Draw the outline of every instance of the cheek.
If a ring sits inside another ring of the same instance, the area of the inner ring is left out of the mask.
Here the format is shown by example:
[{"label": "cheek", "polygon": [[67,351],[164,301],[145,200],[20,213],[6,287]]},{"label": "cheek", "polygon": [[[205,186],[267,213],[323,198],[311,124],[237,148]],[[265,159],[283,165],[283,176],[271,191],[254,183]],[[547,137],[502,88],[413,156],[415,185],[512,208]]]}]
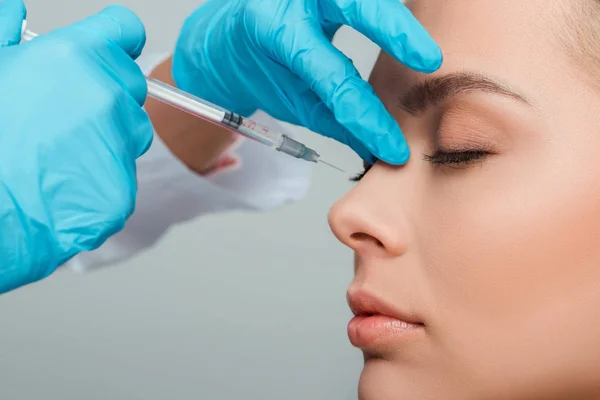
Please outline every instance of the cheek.
[{"label": "cheek", "polygon": [[[600,347],[600,192],[600,165],[594,152],[563,143],[545,143],[525,156],[517,152],[491,160],[482,166],[440,178],[439,182],[431,184],[421,214],[427,216],[419,226],[418,235],[430,292],[437,305],[440,335],[448,347],[460,354],[459,359],[489,357],[490,374],[502,371],[524,355],[528,355],[533,364],[522,363],[524,370],[551,373],[540,366],[556,365],[556,357],[563,361],[557,368],[564,369],[569,360],[588,367],[594,366],[600,354],[588,350]],[[529,373],[520,370],[518,374],[523,378]]]},{"label": "cheek", "polygon": [[[561,171],[537,171],[529,169],[511,174],[504,167],[500,174],[482,173],[486,177],[488,188],[471,193],[454,194],[452,204],[446,204],[428,225],[434,230],[425,235],[424,247],[433,250],[426,253],[431,258],[432,276],[446,276],[441,282],[460,284],[463,289],[470,289],[463,295],[482,295],[494,312],[506,310],[512,304],[522,310],[526,305],[522,300],[528,296],[533,301],[545,302],[542,295],[546,294],[554,298],[559,294],[551,290],[561,288],[563,292],[572,286],[579,288],[592,277],[600,277],[599,261],[600,257],[600,176],[596,174],[597,182],[590,182],[585,178]],[[488,291],[492,288],[504,295],[497,298]]]}]

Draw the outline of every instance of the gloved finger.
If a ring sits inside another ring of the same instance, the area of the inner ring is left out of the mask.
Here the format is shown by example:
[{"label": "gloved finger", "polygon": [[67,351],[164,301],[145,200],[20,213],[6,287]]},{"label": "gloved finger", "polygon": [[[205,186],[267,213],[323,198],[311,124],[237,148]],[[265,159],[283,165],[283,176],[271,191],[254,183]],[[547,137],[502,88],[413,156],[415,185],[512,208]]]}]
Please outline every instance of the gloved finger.
[{"label": "gloved finger", "polygon": [[126,163],[131,163],[130,168],[135,168],[135,160],[147,152],[151,146],[154,136],[154,129],[151,121],[145,110],[130,100],[119,105],[121,108],[114,120],[119,122],[119,129],[115,129],[115,134],[119,134],[126,143],[126,147],[128,150],[128,157],[124,157],[124,154],[119,154],[114,156],[115,159],[119,159]]},{"label": "gloved finger", "polygon": [[329,41],[332,41],[335,35],[340,28],[341,28],[342,24],[325,21],[322,23],[322,27],[325,34]]},{"label": "gloved finger", "polygon": [[140,56],[146,42],[146,34],[144,26],[141,20],[130,10],[122,6],[114,5],[106,8],[99,13],[89,17],[72,25],[70,28],[88,31],[92,31],[115,43],[134,59]]},{"label": "gloved finger", "polygon": [[136,130],[134,136],[135,137],[137,146],[135,148],[135,152],[134,154],[136,159],[140,157],[146,153],[150,148],[154,138],[154,133],[155,133],[153,125],[150,119],[145,110],[141,109],[134,110],[143,117],[138,117],[136,121],[142,121],[142,123],[138,123],[133,125]]},{"label": "gloved finger", "polygon": [[[387,111],[368,83],[363,80],[351,61],[338,50],[323,36],[322,32],[312,32],[306,26],[281,35],[283,45],[277,46],[279,53],[275,55],[296,74],[304,83],[308,85],[333,113],[337,122],[346,128],[375,157],[390,164],[397,165],[406,163],[409,156],[409,149],[397,123]],[[285,34],[305,38],[303,41],[288,40]],[[301,33],[298,29],[307,29],[309,30]],[[321,60],[327,60],[326,64]]]},{"label": "gloved finger", "polygon": [[285,112],[282,119],[281,109],[277,119],[282,120],[297,125],[302,125],[314,132],[335,140],[350,147],[364,160],[368,162],[374,161],[375,157],[370,152],[364,144],[354,137],[352,133],[338,122],[332,112],[326,105],[305,83],[295,76],[290,75],[283,86],[286,92],[293,92],[297,96],[285,96],[290,102],[286,107],[282,108]]},{"label": "gloved finger", "polygon": [[0,0],[0,48],[20,44],[22,24],[26,17],[26,8],[23,0]]},{"label": "gloved finger", "polygon": [[429,73],[434,72],[439,69],[443,61],[443,55],[441,49],[407,7],[398,0],[322,0],[321,4],[324,21],[349,25],[370,39],[379,46],[387,53],[393,56],[400,62],[415,71]]},{"label": "gloved finger", "polygon": [[145,43],[145,29],[138,17],[131,11],[121,6],[109,6],[101,12],[76,23],[68,27],[57,30],[44,37],[51,37],[55,35],[61,36],[71,43],[75,44],[74,50],[78,52],[85,52],[97,58],[96,62],[101,66],[110,77],[130,94],[140,106],[144,104],[147,96],[147,84],[140,67],[132,60],[139,55]]},{"label": "gloved finger", "polygon": [[334,115],[321,100],[315,96],[314,99],[306,99],[308,103],[312,103],[312,110],[311,115],[312,117],[309,121],[307,128],[324,136],[331,138],[352,148],[358,155],[362,159],[368,163],[374,163],[375,157],[366,146],[349,131],[337,121]]}]

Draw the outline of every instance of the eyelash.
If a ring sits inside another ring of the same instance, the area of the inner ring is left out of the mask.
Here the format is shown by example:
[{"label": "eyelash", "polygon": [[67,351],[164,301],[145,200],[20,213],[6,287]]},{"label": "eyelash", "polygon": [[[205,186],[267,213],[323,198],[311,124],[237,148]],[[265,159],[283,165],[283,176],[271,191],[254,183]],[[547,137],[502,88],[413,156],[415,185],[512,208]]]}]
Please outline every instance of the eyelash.
[{"label": "eyelash", "polygon": [[461,167],[465,167],[477,161],[480,161],[489,154],[487,151],[479,150],[470,150],[466,151],[460,151],[448,152],[438,151],[432,155],[425,155],[424,160],[436,165],[440,166]]},{"label": "eyelash", "polygon": [[[482,161],[485,157],[489,155],[489,151],[477,150],[469,150],[467,151],[458,151],[448,152],[438,151],[432,155],[425,155],[424,160],[438,166],[446,166],[456,168],[464,168],[478,161]],[[351,181],[358,182],[368,173],[372,166],[367,166],[364,171],[353,178],[351,178]]]},{"label": "eyelash", "polygon": [[368,165],[363,172],[358,174],[355,177],[351,178],[352,183],[353,182],[359,182],[369,171],[372,167],[372,165]]}]

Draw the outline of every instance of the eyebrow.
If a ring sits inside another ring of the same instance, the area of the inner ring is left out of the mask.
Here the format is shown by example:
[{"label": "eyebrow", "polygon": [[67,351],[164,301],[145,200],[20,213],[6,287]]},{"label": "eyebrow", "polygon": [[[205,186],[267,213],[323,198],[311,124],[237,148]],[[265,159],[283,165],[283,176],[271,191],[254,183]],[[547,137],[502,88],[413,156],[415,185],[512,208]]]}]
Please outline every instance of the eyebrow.
[{"label": "eyebrow", "polygon": [[479,74],[468,72],[460,72],[439,77],[431,78],[423,82],[413,86],[405,93],[399,97],[399,106],[408,113],[415,115],[425,111],[430,107],[438,104],[448,98],[466,92],[479,91],[506,96],[512,98],[529,105],[530,104],[524,97],[507,86],[490,78]]}]

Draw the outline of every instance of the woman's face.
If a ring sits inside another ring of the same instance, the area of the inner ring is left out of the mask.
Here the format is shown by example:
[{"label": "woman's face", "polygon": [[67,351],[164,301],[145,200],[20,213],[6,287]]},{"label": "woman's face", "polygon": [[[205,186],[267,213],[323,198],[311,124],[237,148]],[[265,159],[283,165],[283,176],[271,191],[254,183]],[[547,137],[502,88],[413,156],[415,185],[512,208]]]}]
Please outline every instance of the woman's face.
[{"label": "woman's face", "polygon": [[408,5],[444,50],[445,60],[441,70],[430,76],[412,72],[382,53],[371,78],[374,88],[402,128],[411,147],[412,158],[404,168],[376,163],[353,191],[335,205],[330,214],[330,224],[337,237],[356,252],[355,278],[348,291],[349,301],[360,316],[348,325],[351,342],[363,350],[366,361],[359,388],[361,399],[393,400],[404,399],[574,399],[597,398],[600,393],[600,100],[583,74],[567,55],[556,36],[569,1],[553,0],[416,0]]}]

